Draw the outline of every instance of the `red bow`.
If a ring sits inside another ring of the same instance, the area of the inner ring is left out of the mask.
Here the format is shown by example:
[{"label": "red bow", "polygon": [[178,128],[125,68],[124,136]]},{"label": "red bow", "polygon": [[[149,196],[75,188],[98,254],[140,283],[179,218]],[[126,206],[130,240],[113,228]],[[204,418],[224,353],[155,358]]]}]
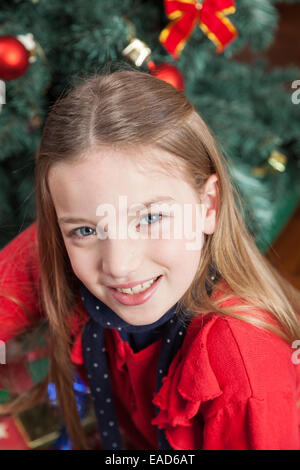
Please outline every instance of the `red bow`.
[{"label": "red bow", "polygon": [[237,37],[238,34],[235,28],[225,15],[235,13],[235,4],[233,0],[204,0],[203,2],[192,0],[165,0],[165,10],[168,17],[172,21],[160,32],[159,40],[169,53],[177,60],[189,37],[192,33],[197,23],[199,23],[200,28],[217,47],[217,52],[221,53],[228,44]]}]

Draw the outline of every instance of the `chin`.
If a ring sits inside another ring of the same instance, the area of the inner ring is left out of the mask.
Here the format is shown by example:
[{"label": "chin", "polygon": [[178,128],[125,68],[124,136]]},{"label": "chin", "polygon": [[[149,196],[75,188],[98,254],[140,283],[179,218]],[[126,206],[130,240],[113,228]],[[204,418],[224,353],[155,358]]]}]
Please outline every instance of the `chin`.
[{"label": "chin", "polygon": [[129,324],[136,326],[143,326],[148,325],[154,323],[160,319],[162,315],[161,315],[157,317],[145,318],[146,317],[141,318],[140,316],[137,318],[132,317],[128,318],[129,317],[125,318],[123,317],[121,318]]}]

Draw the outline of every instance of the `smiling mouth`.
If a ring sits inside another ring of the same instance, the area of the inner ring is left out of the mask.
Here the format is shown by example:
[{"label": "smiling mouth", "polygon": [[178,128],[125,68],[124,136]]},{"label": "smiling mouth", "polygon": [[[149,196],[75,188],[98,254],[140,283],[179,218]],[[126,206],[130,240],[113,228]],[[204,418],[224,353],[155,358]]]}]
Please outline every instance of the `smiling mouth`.
[{"label": "smiling mouth", "polygon": [[158,289],[162,281],[163,275],[160,275],[156,278],[154,278],[154,282],[151,282],[149,287],[146,286],[145,289],[137,293],[133,293],[137,286],[135,286],[129,289],[123,289],[128,292],[120,292],[118,288],[107,287],[114,299],[121,304],[128,306],[135,306],[143,304],[148,301],[149,301]]},{"label": "smiling mouth", "polygon": [[150,288],[162,275],[159,275],[151,280],[146,282],[142,284],[139,284],[131,288],[112,288],[115,290],[124,294],[131,295],[135,295],[144,292]]}]

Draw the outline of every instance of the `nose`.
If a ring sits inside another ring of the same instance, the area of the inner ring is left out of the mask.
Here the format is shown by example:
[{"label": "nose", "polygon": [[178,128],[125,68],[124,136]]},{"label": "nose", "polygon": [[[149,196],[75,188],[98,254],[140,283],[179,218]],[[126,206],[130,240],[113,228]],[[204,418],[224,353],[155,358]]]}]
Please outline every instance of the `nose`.
[{"label": "nose", "polygon": [[101,257],[101,270],[105,279],[109,282],[117,284],[125,283],[135,279],[135,273],[137,274],[141,272],[140,268],[144,255],[142,247],[138,240],[122,239],[107,239],[103,254]]}]

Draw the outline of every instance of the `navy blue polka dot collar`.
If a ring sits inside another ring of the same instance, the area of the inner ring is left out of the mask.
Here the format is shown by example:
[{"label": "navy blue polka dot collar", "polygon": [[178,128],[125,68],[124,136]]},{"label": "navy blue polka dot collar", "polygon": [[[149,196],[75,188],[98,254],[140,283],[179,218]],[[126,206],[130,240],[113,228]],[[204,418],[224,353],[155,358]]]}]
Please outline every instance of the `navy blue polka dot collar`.
[{"label": "navy blue polka dot collar", "polygon": [[[104,450],[124,450],[121,436],[115,414],[110,377],[108,371],[104,332],[106,328],[117,329],[123,340],[128,342],[135,352],[147,346],[161,337],[163,340],[159,355],[156,383],[156,393],[160,390],[163,377],[167,375],[169,367],[172,361],[182,344],[190,318],[181,310],[179,302],[174,305],[157,321],[149,325],[138,326],[129,324],[122,319],[105,304],[97,298],[81,283],[80,291],[82,299],[90,319],[85,325],[83,332],[82,339],[84,362],[87,372],[87,376],[98,423],[99,432]],[[171,448],[163,430],[157,429],[159,449],[167,450]],[[159,412],[158,406],[155,413]]]}]

